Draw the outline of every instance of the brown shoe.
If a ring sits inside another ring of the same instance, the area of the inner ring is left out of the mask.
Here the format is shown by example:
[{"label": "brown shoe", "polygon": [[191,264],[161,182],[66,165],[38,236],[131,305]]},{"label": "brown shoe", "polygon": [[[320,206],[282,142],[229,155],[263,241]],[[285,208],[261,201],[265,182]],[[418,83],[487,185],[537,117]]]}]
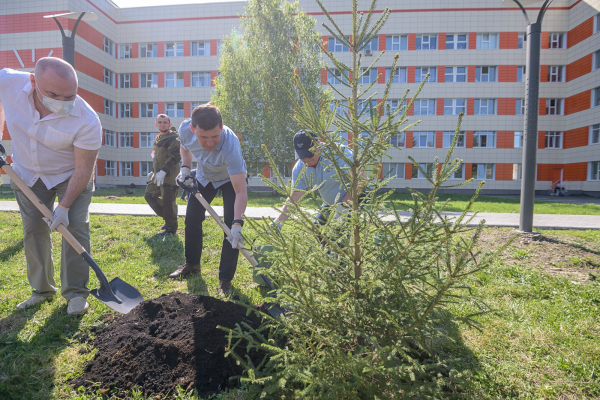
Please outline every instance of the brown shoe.
[{"label": "brown shoe", "polygon": [[220,280],[218,288],[217,293],[221,293],[227,296],[228,296],[231,294],[232,286],[231,281],[226,281]]},{"label": "brown shoe", "polygon": [[172,273],[167,277],[172,278],[182,278],[190,274],[200,272],[201,269],[200,264],[195,265],[191,265],[187,263],[178,266],[177,270]]}]

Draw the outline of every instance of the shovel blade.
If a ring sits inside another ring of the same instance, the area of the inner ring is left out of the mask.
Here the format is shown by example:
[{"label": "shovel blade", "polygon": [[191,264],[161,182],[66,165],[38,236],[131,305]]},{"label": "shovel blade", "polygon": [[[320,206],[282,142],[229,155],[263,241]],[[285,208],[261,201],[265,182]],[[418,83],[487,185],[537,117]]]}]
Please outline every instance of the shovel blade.
[{"label": "shovel blade", "polygon": [[101,290],[104,288],[96,289],[91,290],[92,295],[112,309],[125,315],[143,301],[143,298],[137,289],[117,277],[112,280],[109,283],[112,293],[108,290]]}]

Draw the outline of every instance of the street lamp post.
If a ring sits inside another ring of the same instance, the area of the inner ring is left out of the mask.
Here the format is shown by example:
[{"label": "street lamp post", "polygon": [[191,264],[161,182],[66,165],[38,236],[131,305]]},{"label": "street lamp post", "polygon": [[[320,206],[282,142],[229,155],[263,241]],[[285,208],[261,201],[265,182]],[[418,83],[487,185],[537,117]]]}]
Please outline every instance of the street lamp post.
[{"label": "street lamp post", "polygon": [[[62,35],[62,39],[63,59],[74,67],[75,67],[75,38],[78,25],[81,20],[88,21],[96,20],[98,16],[92,12],[73,12],[69,13],[57,14],[43,16],[43,18],[53,18],[60,30]],[[62,17],[70,19],[75,19],[76,21],[70,36],[66,36],[63,28],[57,18],[58,17]]]},{"label": "street lamp post", "polygon": [[523,13],[527,24],[526,38],[527,42],[525,89],[525,110],[521,192],[520,197],[520,216],[519,231],[532,234],[533,223],[535,190],[536,161],[539,95],[540,67],[541,32],[542,22],[545,13],[552,0],[545,0],[539,12],[536,23],[531,23],[524,6],[534,3],[540,2],[540,0],[503,0],[503,6],[511,7],[516,3]]}]

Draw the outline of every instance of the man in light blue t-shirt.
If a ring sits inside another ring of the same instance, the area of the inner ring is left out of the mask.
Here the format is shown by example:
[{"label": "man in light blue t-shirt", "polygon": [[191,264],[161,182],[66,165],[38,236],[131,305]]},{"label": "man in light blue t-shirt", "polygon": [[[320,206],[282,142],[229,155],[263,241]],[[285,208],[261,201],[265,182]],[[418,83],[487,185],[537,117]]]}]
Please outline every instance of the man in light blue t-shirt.
[{"label": "man in light blue t-shirt", "polygon": [[[200,194],[211,204],[219,189],[222,194],[224,206],[224,222],[231,230],[233,239],[230,244],[225,235],[222,246],[219,274],[220,281],[218,291],[228,295],[231,291],[231,283],[236,270],[239,253],[238,246],[243,244],[242,227],[244,222],[242,217],[247,205],[246,166],[242,153],[239,139],[231,129],[223,125],[221,114],[217,107],[209,103],[197,107],[193,110],[191,119],[186,120],[180,125],[178,134],[180,139],[182,168],[177,180],[184,181],[190,177],[192,158],[195,157],[198,163],[196,174]],[[185,222],[185,263],[177,268],[169,277],[174,278],[184,277],[192,273],[199,272],[203,243],[203,235],[202,224],[205,219],[206,210],[194,196],[190,196],[187,207]]]},{"label": "man in light blue t-shirt", "polygon": [[[340,216],[348,212],[351,196],[345,189],[336,170],[333,166],[333,162],[323,156],[318,148],[312,153],[311,149],[314,145],[313,140],[317,137],[301,130],[296,133],[293,140],[294,147],[299,159],[292,170],[292,180],[295,190],[285,203],[291,200],[296,202],[300,199],[311,183],[315,186],[321,185],[318,191],[324,201],[322,207],[337,205],[337,215]],[[288,219],[288,209],[287,204],[282,208],[282,212],[273,223],[281,229],[282,222]],[[318,223],[324,224],[327,218],[327,212],[323,211],[316,216]],[[353,160],[352,149],[342,145],[346,159]],[[344,169],[350,166],[340,157],[336,157],[335,164]],[[305,165],[307,166],[305,174],[300,178],[301,172]]]}]

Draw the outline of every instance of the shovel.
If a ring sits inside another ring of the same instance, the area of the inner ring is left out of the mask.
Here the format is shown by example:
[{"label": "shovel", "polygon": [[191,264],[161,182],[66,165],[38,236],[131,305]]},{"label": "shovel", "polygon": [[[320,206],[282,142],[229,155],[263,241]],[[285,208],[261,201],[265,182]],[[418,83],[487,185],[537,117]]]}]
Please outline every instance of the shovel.
[{"label": "shovel", "polygon": [[[196,184],[190,186],[186,185],[181,181],[177,180],[178,185],[182,188],[195,196],[196,198],[209,213],[229,238],[232,239],[232,235],[229,227],[225,224],[207,201],[199,192]],[[287,310],[275,304],[267,303],[266,302],[265,307],[270,315],[275,318],[277,318],[282,314],[284,314]],[[243,254],[253,267],[260,268],[259,264],[246,248],[238,247],[239,251]],[[272,281],[268,276],[261,274],[260,276],[266,284],[270,292],[274,291],[276,288]]]},{"label": "shovel", "polygon": [[[85,249],[68,230],[62,223],[57,229],[69,243],[84,259],[94,271],[100,283],[100,288],[91,290],[92,295],[112,309],[122,314],[126,314],[144,300],[138,290],[125,282],[118,277],[109,282],[100,268]],[[14,171],[6,161],[4,157],[5,153],[4,147],[0,143],[0,167],[15,183],[19,188],[47,219],[53,220],[53,214],[26,184]]]}]

